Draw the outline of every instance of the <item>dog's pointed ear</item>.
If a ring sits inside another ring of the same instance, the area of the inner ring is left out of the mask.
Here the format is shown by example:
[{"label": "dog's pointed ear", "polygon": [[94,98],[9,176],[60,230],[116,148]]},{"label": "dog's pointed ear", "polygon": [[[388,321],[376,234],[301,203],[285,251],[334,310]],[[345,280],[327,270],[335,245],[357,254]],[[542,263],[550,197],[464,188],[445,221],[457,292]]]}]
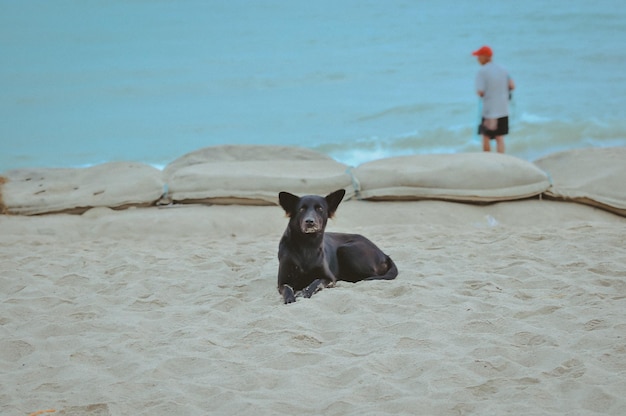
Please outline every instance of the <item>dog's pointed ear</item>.
[{"label": "dog's pointed ear", "polygon": [[332,217],[346,193],[345,189],[340,189],[333,192],[325,197],[328,205],[328,209],[329,217]]},{"label": "dog's pointed ear", "polygon": [[279,193],[279,202],[282,207],[286,212],[287,216],[291,217],[291,215],[295,213],[297,205],[299,201],[299,197],[288,192],[283,191]]}]

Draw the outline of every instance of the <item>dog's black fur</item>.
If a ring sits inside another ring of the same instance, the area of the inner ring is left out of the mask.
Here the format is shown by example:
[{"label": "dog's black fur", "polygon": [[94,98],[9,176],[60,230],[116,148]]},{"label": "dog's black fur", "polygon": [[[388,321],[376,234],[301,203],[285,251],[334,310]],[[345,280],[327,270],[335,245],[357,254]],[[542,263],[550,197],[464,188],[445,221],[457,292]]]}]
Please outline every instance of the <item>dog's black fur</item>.
[{"label": "dog's black fur", "polygon": [[373,243],[362,235],[325,232],[327,220],[332,217],[345,194],[345,190],[340,189],[324,197],[315,195],[299,197],[287,192],[279,192],[279,202],[290,219],[279,245],[278,291],[283,297],[285,303],[295,302],[297,294],[301,293],[304,297],[308,297],[325,287],[333,286],[337,280],[356,282],[364,280],[392,280],[397,276],[398,270],[391,258],[385,254]]}]

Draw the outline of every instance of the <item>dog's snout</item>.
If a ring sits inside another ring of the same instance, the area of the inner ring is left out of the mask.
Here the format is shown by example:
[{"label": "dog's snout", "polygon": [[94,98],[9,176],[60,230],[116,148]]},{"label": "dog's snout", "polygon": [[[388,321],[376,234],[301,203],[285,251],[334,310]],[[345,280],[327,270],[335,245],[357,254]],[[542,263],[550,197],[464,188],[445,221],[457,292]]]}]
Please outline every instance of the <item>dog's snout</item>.
[{"label": "dog's snout", "polygon": [[302,218],[301,225],[302,230],[306,233],[308,233],[315,232],[319,230],[320,226],[319,227],[320,222],[319,218],[314,215],[307,215]]}]

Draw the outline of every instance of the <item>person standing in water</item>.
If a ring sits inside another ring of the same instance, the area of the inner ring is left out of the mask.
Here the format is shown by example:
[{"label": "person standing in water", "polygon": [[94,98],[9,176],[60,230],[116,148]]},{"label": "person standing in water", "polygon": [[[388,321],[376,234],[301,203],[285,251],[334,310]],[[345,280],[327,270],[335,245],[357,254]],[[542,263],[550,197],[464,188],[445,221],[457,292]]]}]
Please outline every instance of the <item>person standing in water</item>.
[{"label": "person standing in water", "polygon": [[483,136],[483,150],[488,153],[491,149],[490,144],[491,140],[496,140],[496,148],[498,153],[505,153],[504,135],[508,134],[509,130],[509,101],[511,96],[511,92],[515,87],[513,80],[509,75],[506,69],[492,61],[493,53],[492,49],[488,46],[484,46],[472,53],[477,59],[481,66],[476,76],[475,82],[477,93],[482,100],[482,118],[481,123],[478,128],[478,133]]}]

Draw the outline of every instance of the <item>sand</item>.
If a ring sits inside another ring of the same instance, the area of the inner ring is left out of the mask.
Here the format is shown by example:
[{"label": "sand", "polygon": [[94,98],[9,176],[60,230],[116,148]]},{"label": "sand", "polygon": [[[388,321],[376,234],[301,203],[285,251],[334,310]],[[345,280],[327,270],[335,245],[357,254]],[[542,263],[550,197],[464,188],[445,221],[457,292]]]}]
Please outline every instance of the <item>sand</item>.
[{"label": "sand", "polygon": [[530,200],[480,206],[445,202],[344,202],[328,229],[362,233],[382,247],[396,262],[401,274],[392,282],[345,283],[285,306],[276,289],[277,245],[287,221],[282,210],[274,206],[186,206],[115,211],[105,208],[91,209],[82,215],[0,216],[0,414],[25,415],[44,410],[55,410],[54,415],[411,415],[549,415],[626,414],[626,218],[588,206],[558,201]]}]

